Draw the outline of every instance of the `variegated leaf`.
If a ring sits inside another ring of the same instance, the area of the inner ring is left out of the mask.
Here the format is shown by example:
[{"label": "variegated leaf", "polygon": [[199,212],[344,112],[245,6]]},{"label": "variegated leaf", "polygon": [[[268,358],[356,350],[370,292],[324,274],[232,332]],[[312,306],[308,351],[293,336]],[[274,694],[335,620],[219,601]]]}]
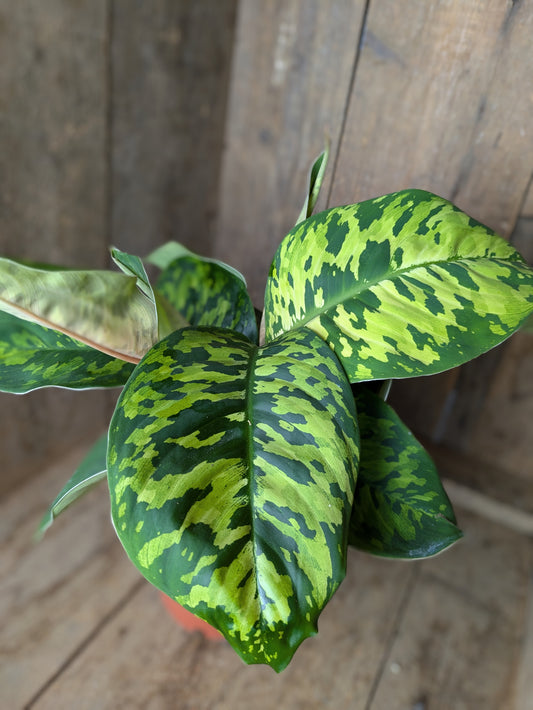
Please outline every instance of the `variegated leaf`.
[{"label": "variegated leaf", "polygon": [[109,431],[108,475],[114,524],[128,555],[146,578],[171,597],[220,630],[247,663],[268,663],[278,671],[285,667],[302,640],[316,632],[317,617],[345,575],[347,535],[358,459],[358,435],[353,397],[346,377],[330,347],[306,328],[261,349],[240,334],[220,329],[186,328],[157,343],[138,366],[119,399]]},{"label": "variegated leaf", "polygon": [[335,350],[352,381],[407,377],[439,372],[456,366],[490,349],[514,332],[533,310],[533,271],[508,243],[443,199],[421,190],[408,190],[350,206],[332,209],[312,217],[293,229],[279,248],[270,271],[265,298],[266,341],[271,341],[286,332],[305,325],[325,339]]},{"label": "variegated leaf", "polygon": [[91,488],[106,477],[107,473],[106,468],[107,433],[96,441],[82,461],[72,476],[55,499],[41,522],[38,532],[39,537],[43,535],[59,514]]},{"label": "variegated leaf", "polygon": [[0,258],[0,310],[63,333],[101,351],[131,362],[137,362],[158,339],[157,326],[157,314],[153,304],[137,287],[137,278],[116,272],[95,270],[91,271],[66,270],[56,271],[32,268],[4,258]]},{"label": "variegated leaf", "polygon": [[257,326],[255,312],[244,282],[225,267],[215,262],[190,255],[177,258],[169,264],[156,281],[156,293],[160,294],[176,309],[180,311],[187,322],[194,326],[212,326],[233,329],[246,335],[252,342],[257,343]]},{"label": "variegated leaf", "polygon": [[7,313],[0,312],[0,391],[15,393],[26,393],[35,389],[52,386],[79,389],[121,386],[126,382],[133,369],[133,365],[123,360],[112,357],[64,334],[18,318]]},{"label": "variegated leaf", "polygon": [[166,269],[171,263],[177,259],[185,257],[193,257],[201,261],[218,265],[231,273],[246,285],[246,281],[243,275],[236,269],[232,266],[222,261],[212,258],[199,255],[192,252],[183,245],[175,241],[168,241],[150,253],[145,259],[146,262],[152,264],[157,267],[162,271]]},{"label": "variegated leaf", "polygon": [[364,385],[355,385],[354,389],[361,437],[361,458],[350,528],[349,544],[376,555],[398,558],[417,558],[431,556],[443,550],[458,540],[461,536],[451,504],[443,488],[432,459],[390,406]]}]

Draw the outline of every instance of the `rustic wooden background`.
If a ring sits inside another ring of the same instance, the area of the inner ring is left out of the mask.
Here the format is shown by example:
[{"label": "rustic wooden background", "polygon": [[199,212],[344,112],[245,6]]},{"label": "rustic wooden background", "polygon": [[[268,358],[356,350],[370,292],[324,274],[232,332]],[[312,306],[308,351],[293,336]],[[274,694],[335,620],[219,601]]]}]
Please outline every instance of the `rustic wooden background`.
[{"label": "rustic wooden background", "polygon": [[[515,242],[528,259],[533,259],[533,49],[533,0],[436,1],[369,0],[156,0],[146,3],[123,0],[0,0],[0,253],[92,267],[105,267],[110,243],[142,255],[167,239],[178,239],[201,252],[227,259],[246,274],[256,305],[261,305],[266,274],[274,251],[299,211],[309,165],[329,136],[333,153],[318,208],[353,202],[409,186],[434,190]],[[415,430],[429,441],[491,465],[492,476],[532,477],[533,336],[520,333],[503,346],[457,371],[394,386],[392,401]],[[108,420],[114,395],[97,392],[79,394],[55,390],[1,399],[3,491],[76,443],[89,439]]]},{"label": "rustic wooden background", "polygon": [[[141,256],[168,239],[178,239],[197,251],[227,260],[245,273],[258,307],[272,255],[300,211],[309,165],[329,138],[333,152],[318,208],[357,201],[411,186],[434,190],[510,239],[533,263],[533,0],[48,0],[0,0],[0,254],[81,266],[106,267],[111,243]],[[103,489],[83,503],[79,514],[57,524],[39,552],[29,543],[36,520],[78,454],[55,468],[48,465],[93,438],[107,423],[116,393],[45,390],[18,397],[0,396],[2,526],[0,540],[9,572],[3,611],[13,621],[7,632],[5,684],[10,707],[82,707],[98,677],[103,707],[243,707],[251,677],[283,707],[335,707],[388,708],[456,708],[530,709],[531,688],[520,668],[532,668],[533,643],[519,664],[531,594],[531,517],[533,506],[533,335],[520,332],[499,348],[455,371],[393,386],[392,403],[432,451],[445,476],[495,502],[489,513],[505,523],[488,522],[476,497],[483,516],[462,512],[468,540],[453,554],[418,568],[356,559],[355,596],[336,596],[327,632],[319,653],[305,652],[279,683],[258,669],[243,676],[228,649],[220,657],[196,641],[173,636],[146,606],[150,595],[112,538]],[[125,644],[151,670],[135,683],[122,651]],[[181,670],[171,679],[160,672],[159,659],[169,653]],[[350,662],[354,635],[364,639],[365,656]],[[333,693],[328,680],[343,667],[342,695]],[[20,612],[20,605],[43,599],[42,610]],[[310,667],[316,680],[313,699],[305,695]],[[192,676],[205,691],[202,701],[188,683]],[[143,643],[158,628],[148,656]]]}]

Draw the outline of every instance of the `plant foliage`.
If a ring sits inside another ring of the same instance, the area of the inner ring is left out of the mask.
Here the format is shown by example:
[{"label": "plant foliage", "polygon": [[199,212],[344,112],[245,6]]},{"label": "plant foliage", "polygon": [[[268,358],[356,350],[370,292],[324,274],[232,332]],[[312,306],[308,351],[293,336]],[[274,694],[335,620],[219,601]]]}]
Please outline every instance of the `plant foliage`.
[{"label": "plant foliage", "polygon": [[141,259],[114,248],[111,255],[121,271],[78,271],[0,260],[0,388],[18,394],[46,385],[76,388],[123,386],[107,435],[101,438],[52,504],[41,528],[46,530],[55,516],[96,481],[107,477],[115,529],[129,557],[150,582],[220,630],[245,661],[283,669],[303,639],[316,633],[318,616],[344,577],[349,544],[374,554],[398,558],[427,557],[443,550],[461,537],[454,515],[431,458],[384,400],[391,379],[431,374],[452,368],[497,345],[524,324],[533,311],[533,271],[508,243],[440,197],[418,190],[408,190],[312,216],[328,155],[322,154],[312,168],[307,196],[296,226],[281,243],[271,267],[265,291],[264,338],[259,343],[256,317],[242,276],[224,263],[198,256],[171,241],[145,259],[161,271],[153,286]]}]

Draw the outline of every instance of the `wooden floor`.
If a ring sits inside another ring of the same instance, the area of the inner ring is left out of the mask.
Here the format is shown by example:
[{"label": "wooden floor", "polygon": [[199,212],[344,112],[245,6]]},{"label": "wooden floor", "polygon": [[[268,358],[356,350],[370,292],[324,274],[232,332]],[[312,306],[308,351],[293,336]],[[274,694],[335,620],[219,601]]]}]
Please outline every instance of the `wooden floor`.
[{"label": "wooden floor", "polygon": [[287,670],[278,675],[266,667],[246,667],[224,641],[208,642],[175,626],[163,610],[156,591],[138,576],[113,534],[104,484],[59,518],[40,544],[31,539],[41,514],[80,458],[77,451],[2,502],[0,506],[1,583],[0,604],[0,709],[72,709],[215,710],[264,709],[287,710],[322,708],[374,710],[532,710],[533,702],[532,540],[526,535],[457,505],[457,512],[466,538],[453,549],[430,561],[403,563],[377,559],[351,552],[347,578],[321,618],[319,636],[304,642]]}]

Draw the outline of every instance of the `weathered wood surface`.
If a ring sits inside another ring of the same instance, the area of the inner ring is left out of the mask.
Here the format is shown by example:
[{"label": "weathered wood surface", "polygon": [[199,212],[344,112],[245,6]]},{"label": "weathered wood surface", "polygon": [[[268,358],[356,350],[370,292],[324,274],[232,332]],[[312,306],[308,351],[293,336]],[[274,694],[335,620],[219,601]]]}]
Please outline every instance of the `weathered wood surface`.
[{"label": "weathered wood surface", "polygon": [[[323,2],[319,0],[246,0],[240,3],[226,129],[226,142],[220,190],[215,255],[230,262],[245,274],[255,305],[262,308],[265,283],[269,267],[278,245],[298,217],[305,195],[307,177],[312,161],[323,150],[326,134],[330,138],[333,157],[337,150],[356,57],[365,4],[362,0],[343,0],[339,2]],[[318,207],[324,208],[328,189],[327,182]]]},{"label": "weathered wood surface", "polygon": [[85,451],[79,449],[18,489],[1,503],[0,511],[0,707],[16,710],[25,706],[87,641],[95,631],[132,591],[140,578],[126,557],[114,533],[110,520],[108,488],[104,483],[78,503],[77,508],[65,512],[53,525],[41,542],[36,543],[34,536],[40,520],[50,503],[71,475]]},{"label": "weathered wood surface", "polygon": [[456,547],[431,560],[410,563],[390,562],[351,551],[347,578],[320,619],[318,636],[303,643],[288,669],[278,676],[267,667],[245,667],[226,642],[211,643],[183,631],[169,621],[153,588],[141,581],[113,534],[104,484],[56,521],[39,547],[30,539],[44,507],[81,454],[76,453],[15,493],[0,507],[1,539],[0,707],[15,708],[67,708],[209,710],[256,708],[327,708],[350,707],[372,710],[420,707],[461,710],[525,710],[521,699],[533,696],[533,679],[526,663],[532,642],[525,636],[531,605],[532,542],[529,538],[458,508],[459,520],[466,537]]},{"label": "weathered wood surface", "polygon": [[212,229],[216,208],[235,20],[236,0],[154,0],[149,3],[132,3],[128,0],[113,0],[112,5],[112,52],[111,56],[112,88],[110,115],[112,138],[112,240],[135,253],[143,255],[167,240],[177,240],[206,255],[212,251]]},{"label": "weathered wood surface", "polygon": [[[106,40],[106,0],[81,0],[74,4],[66,0],[51,0],[47,3],[0,0],[0,255],[72,265],[102,268],[106,261],[107,228],[106,153],[107,146],[105,46]],[[0,394],[0,418],[2,467],[0,494],[41,468],[61,452],[85,439],[103,426],[108,410],[107,397],[100,393],[83,396],[83,410],[79,408],[80,395],[56,390],[36,392],[23,398]]]},{"label": "weathered wood surface", "polygon": [[[148,5],[120,0],[51,0],[47,2],[0,0],[0,254],[85,267],[106,267],[109,246],[113,244],[142,256],[167,239],[177,239],[205,254],[210,252],[221,155],[236,0],[154,1]],[[6,492],[72,446],[87,440],[110,419],[114,394],[39,391],[23,397],[0,395],[0,428],[2,432],[2,470],[0,493]]]}]

